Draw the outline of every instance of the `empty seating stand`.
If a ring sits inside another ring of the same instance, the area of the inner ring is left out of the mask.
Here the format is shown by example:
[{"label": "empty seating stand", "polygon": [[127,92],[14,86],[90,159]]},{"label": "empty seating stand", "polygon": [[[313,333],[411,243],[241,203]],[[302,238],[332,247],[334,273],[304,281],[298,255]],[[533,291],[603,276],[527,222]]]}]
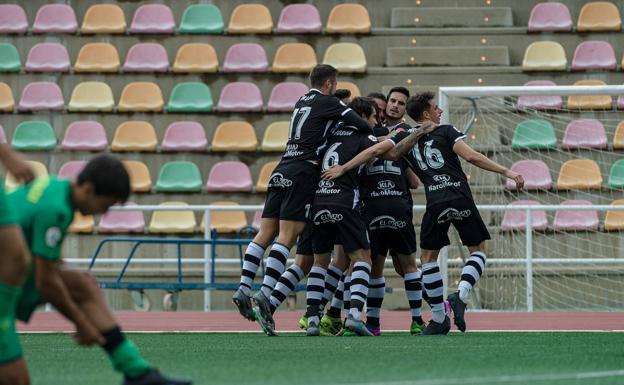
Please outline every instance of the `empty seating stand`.
[{"label": "empty seating stand", "polygon": [[[101,217],[98,227],[98,233],[143,233],[145,229],[145,220],[143,212],[139,210],[133,211],[116,211],[110,210]],[[125,206],[133,206],[136,204],[128,202]]]},{"label": "empty seating stand", "polygon": [[[605,231],[624,231],[624,211],[607,211],[605,218],[604,227]],[[624,200],[616,200],[611,203],[612,206],[624,206]]]},{"label": "empty seating stand", "polygon": [[[537,160],[523,160],[516,162],[512,165],[511,170],[523,175],[525,181],[524,190],[550,190],[552,186],[552,180],[548,166],[543,161]],[[505,187],[510,190],[514,190],[518,188],[513,180],[507,179],[506,182]]]},{"label": "empty seating stand", "polygon": [[275,85],[271,92],[267,106],[267,112],[290,112],[294,110],[294,107],[297,101],[308,92],[308,88],[305,84],[297,82],[283,82]]},{"label": "empty seating stand", "polygon": [[260,172],[256,185],[256,192],[265,192],[268,190],[268,186],[271,176],[277,165],[280,161],[270,161],[263,165]]},{"label": "empty seating stand", "polygon": [[104,127],[99,122],[93,121],[77,121],[71,123],[67,128],[60,146],[61,150],[72,151],[104,151],[108,145],[108,141]]},{"label": "empty seating stand", "polygon": [[142,162],[138,161],[123,161],[124,166],[128,172],[130,178],[131,190],[133,192],[150,192],[152,185],[152,181],[151,176],[149,170],[146,165]]},{"label": "empty seating stand", "polygon": [[181,34],[221,34],[224,30],[224,22],[222,14],[219,8],[212,4],[192,4],[184,11],[178,31]]},{"label": "empty seating stand", "polygon": [[369,14],[367,10],[363,5],[357,4],[338,4],[332,8],[328,17],[326,28],[326,33],[337,33],[341,34],[348,33],[370,33],[371,29],[371,23]]},{"label": "empty seating stand", "polygon": [[120,61],[118,51],[112,44],[106,43],[88,43],[80,48],[75,64],[74,69],[76,73],[88,72],[86,73],[99,72],[118,72],[120,65]]},{"label": "empty seating stand", "polygon": [[[391,28],[432,28],[455,27],[475,28],[476,27],[513,27],[513,17],[511,7],[489,6],[482,7],[474,6],[467,7],[455,6],[435,7],[430,5],[423,7],[402,7],[392,8],[391,19]],[[460,4],[463,2],[453,3]],[[429,3],[433,5],[436,3]]]},{"label": "empty seating stand", "polygon": [[[148,230],[151,233],[161,234],[174,233],[194,233],[196,228],[196,220],[193,211],[187,210],[180,211],[154,211],[150,223]],[[159,205],[162,206],[188,206],[188,204],[184,202],[164,202]]]},{"label": "empty seating stand", "polygon": [[175,29],[175,23],[172,11],[167,5],[161,4],[148,4],[138,7],[135,11],[129,32],[133,34],[172,34]]},{"label": "empty seating stand", "polygon": [[565,71],[567,67],[567,58],[564,50],[560,43],[552,41],[540,41],[532,43],[526,48],[522,66],[523,71]]},{"label": "empty seating stand", "polygon": [[77,84],[73,91],[68,107],[69,111],[76,112],[109,112],[113,110],[115,104],[111,88],[105,82],[90,81]]},{"label": "empty seating stand", "polygon": [[613,149],[616,150],[620,150],[624,149],[624,121],[621,121],[616,128],[613,140]]},{"label": "empty seating stand", "polygon": [[215,131],[211,147],[212,152],[255,152],[258,144],[254,127],[250,123],[243,121],[227,121],[220,124]]},{"label": "empty seating stand", "polygon": [[0,33],[5,34],[25,34],[28,28],[28,23],[24,9],[21,6],[13,4],[2,4],[0,7]]},{"label": "empty seating stand", "polygon": [[124,34],[127,25],[124,12],[120,7],[114,4],[96,4],[89,7],[85,13],[80,31],[83,34]]},{"label": "empty seating stand", "polygon": [[127,121],[120,124],[117,128],[115,132],[111,147],[112,152],[152,152],[156,151],[158,141],[155,130],[151,123],[143,121]]},{"label": "empty seating stand", "polygon": [[557,189],[562,190],[574,189],[581,190],[600,190],[603,180],[598,164],[594,160],[586,159],[573,159],[567,161],[562,165],[559,173],[559,177],[557,181]]},{"label": "empty seating stand", "polygon": [[202,43],[187,43],[180,47],[177,52],[173,67],[173,72],[180,73],[213,73],[217,72],[219,63],[215,49],[210,44]]},{"label": "empty seating stand", "polygon": [[266,6],[259,4],[240,4],[232,11],[227,31],[230,34],[268,34],[272,32],[273,26],[272,18],[269,10]]},{"label": "empty seating stand", "polygon": [[64,45],[57,43],[38,43],[30,49],[25,66],[25,70],[29,72],[68,72],[70,67],[70,62],[68,53]]},{"label": "empty seating stand", "polygon": [[[501,229],[505,231],[526,231],[527,217],[526,211],[522,210],[517,211],[513,210],[505,211],[501,225]],[[531,227],[533,230],[542,231],[547,229],[548,223],[546,212],[542,210],[536,210],[531,212]],[[511,203],[510,206],[535,206],[540,204],[539,202],[532,200],[519,200]]]},{"label": "empty seating stand", "polygon": [[32,33],[63,33],[72,34],[76,32],[78,27],[76,16],[72,7],[66,4],[48,4],[41,6],[37,12],[32,28]]},{"label": "empty seating stand", "polygon": [[272,67],[272,72],[277,73],[309,73],[317,64],[316,54],[313,47],[305,43],[285,43],[279,47],[275,54]]},{"label": "empty seating stand", "polygon": [[0,112],[13,112],[15,103],[13,93],[10,87],[5,83],[0,82]]},{"label": "empty seating stand", "polygon": [[[558,110],[562,108],[562,97],[555,95],[542,95],[534,96],[528,95],[518,96],[517,108],[521,110],[535,109],[536,110]],[[557,86],[554,82],[547,80],[537,80],[535,81],[529,81],[523,85],[529,87],[532,86]]]},{"label": "empty seating stand", "polygon": [[276,122],[272,122],[265,130],[261,147],[261,150],[265,152],[281,152],[285,151],[286,145],[288,138],[288,133],[290,122],[288,121],[278,121]]},{"label": "empty seating stand", "polygon": [[254,43],[238,43],[231,46],[226,53],[223,65],[223,72],[266,72],[268,69],[268,63],[266,53],[264,49],[261,45]]},{"label": "empty seating stand", "polygon": [[[588,211],[562,210],[556,212],[555,215],[553,225],[554,229],[558,231],[594,231],[598,229],[599,223],[597,211]],[[569,200],[561,203],[561,206],[580,205],[591,205],[592,203],[586,200]]]},{"label": "empty seating stand", "polygon": [[68,229],[68,232],[73,233],[80,233],[85,234],[92,233],[95,226],[94,217],[90,215],[84,217],[79,211],[75,211],[73,220]]},{"label": "empty seating stand", "polygon": [[70,161],[63,164],[57,173],[57,177],[66,179],[75,180],[81,171],[83,170],[87,163],[87,161],[80,160],[76,161]]},{"label": "empty seating stand", "polygon": [[166,108],[168,112],[211,112],[213,107],[213,101],[211,92],[206,84],[199,82],[184,82],[176,85],[172,91]]},{"label": "empty seating stand", "polygon": [[624,189],[624,160],[619,158],[612,166],[609,174],[608,187],[615,189]]},{"label": "empty seating stand", "polygon": [[[46,167],[43,163],[36,161],[26,161],[28,165],[32,170],[36,178],[39,177],[48,177],[48,171]],[[5,191],[8,193],[16,189],[21,183],[15,179],[11,173],[7,172],[5,182]]]},{"label": "empty seating stand", "polygon": [[7,43],[0,43],[0,72],[21,72],[21,60],[18,52],[15,46],[11,44]]},{"label": "empty seating stand", "polygon": [[[212,211],[211,214],[210,230],[214,230],[218,233],[238,233],[243,227],[247,226],[247,220],[244,211]],[[217,202],[212,202],[211,205],[216,206],[239,206],[240,203],[228,201],[219,201]],[[203,218],[200,228],[201,233],[205,231],[205,218]]]},{"label": "empty seating stand", "polygon": [[557,141],[554,128],[551,123],[545,120],[526,120],[519,123],[516,127],[512,141],[512,149],[531,149],[535,150],[550,149],[554,149],[557,145]]},{"label": "empty seating stand", "polygon": [[48,151],[52,150],[56,147],[57,139],[53,128],[47,121],[35,120],[21,122],[15,129],[11,143],[11,146],[16,149],[22,151]]},{"label": "empty seating stand", "polygon": [[262,96],[260,90],[256,84],[249,82],[233,82],[227,84],[221,91],[217,109],[221,112],[262,112],[263,104]]},{"label": "empty seating stand", "polygon": [[366,56],[361,46],[356,43],[334,43],[327,48],[324,55],[323,64],[328,64],[334,66],[339,72],[348,73],[361,73],[366,72],[367,64]]},{"label": "empty seating stand", "polygon": [[320,33],[322,28],[321,18],[318,10],[313,4],[289,4],[282,9],[275,32],[278,33],[293,33],[297,34],[310,33]]},{"label": "empty seating stand", "polygon": [[158,85],[152,82],[132,82],[125,86],[121,94],[118,106],[118,112],[158,112],[162,111],[164,103],[162,93]]},{"label": "empty seating stand", "polygon": [[250,171],[247,165],[239,161],[223,161],[214,165],[211,170],[206,183],[206,190],[210,192],[251,192],[253,184]]},{"label": "empty seating stand", "polygon": [[[571,110],[608,110],[612,109],[612,98],[608,95],[596,95],[590,96],[572,95],[568,97],[567,108]],[[606,85],[602,80],[579,80],[573,84],[575,85],[582,86],[601,86]]]},{"label": "empty seating stand", "polygon": [[562,142],[562,148],[567,150],[572,149],[607,149],[607,139],[605,129],[601,122],[595,119],[578,119],[572,121],[567,125]]},{"label": "empty seating stand", "polygon": [[567,32],[572,31],[572,20],[569,9],[564,3],[549,3],[545,2],[534,6],[531,12],[528,24],[528,32]]},{"label": "empty seating stand", "polygon": [[198,168],[194,163],[185,161],[173,161],[167,163],[161,168],[156,187],[156,192],[200,192],[202,187],[202,181],[200,172]]},{"label": "empty seating stand", "polygon": [[583,6],[580,12],[577,24],[577,28],[578,32],[621,31],[621,18],[618,8],[612,3],[604,1],[597,1],[595,2],[589,2]]},{"label": "empty seating stand", "polygon": [[182,151],[202,152],[206,150],[207,146],[207,140],[204,128],[200,123],[191,121],[181,121],[177,122],[174,122],[169,125],[164,135],[163,141],[161,145],[161,151],[165,152]]},{"label": "empty seating stand", "polygon": [[33,82],[26,85],[22,91],[18,109],[21,111],[28,111],[32,112],[41,111],[62,111],[64,108],[64,99],[60,88],[56,83],[50,82]]},{"label": "empty seating stand", "polygon": [[162,45],[155,43],[139,43],[132,46],[129,50],[122,68],[124,72],[167,72],[169,68],[169,61],[166,49]]},{"label": "empty seating stand", "polygon": [[336,89],[346,89],[350,91],[351,92],[351,96],[352,98],[356,97],[361,96],[361,93],[359,87],[355,84],[351,82],[339,81],[337,84]]},{"label": "empty seating stand", "polygon": [[608,42],[602,41],[582,41],[576,48],[571,66],[571,70],[585,70],[589,71],[602,70],[615,70],[617,66],[615,54],[612,46]]}]

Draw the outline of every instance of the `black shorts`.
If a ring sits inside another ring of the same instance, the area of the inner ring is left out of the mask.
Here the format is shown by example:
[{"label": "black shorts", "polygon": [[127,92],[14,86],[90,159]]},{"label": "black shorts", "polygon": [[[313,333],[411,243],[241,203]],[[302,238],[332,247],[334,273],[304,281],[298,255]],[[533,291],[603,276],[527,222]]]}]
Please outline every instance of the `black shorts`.
[{"label": "black shorts", "polygon": [[303,231],[299,236],[297,240],[296,250],[296,254],[305,255],[313,255],[312,240],[313,230],[313,226],[311,222],[307,222]]},{"label": "black shorts", "polygon": [[400,254],[409,255],[416,252],[416,236],[413,221],[412,206],[407,200],[397,199],[370,199],[365,202],[364,207],[365,219],[370,237],[371,251],[371,255],[375,257],[381,255],[386,256],[390,250]]},{"label": "black shorts", "polygon": [[333,204],[319,203],[318,201],[313,204],[312,216],[314,225],[312,239],[314,254],[330,253],[333,249],[335,244],[342,244],[346,254],[361,249],[370,250],[370,245],[365,223],[359,211],[348,207]]},{"label": "black shorts", "polygon": [[263,218],[277,218],[281,220],[288,220],[305,222],[309,216],[309,212],[314,196],[319,176],[319,170],[318,166],[306,161],[295,161],[286,163],[280,162],[269,179],[267,196],[262,215]]},{"label": "black shorts", "polygon": [[430,250],[438,250],[450,244],[448,236],[448,230],[452,223],[459,233],[463,245],[468,247],[477,246],[486,240],[492,239],[473,201],[469,199],[463,198],[428,206],[422,220],[420,240],[420,248]]}]

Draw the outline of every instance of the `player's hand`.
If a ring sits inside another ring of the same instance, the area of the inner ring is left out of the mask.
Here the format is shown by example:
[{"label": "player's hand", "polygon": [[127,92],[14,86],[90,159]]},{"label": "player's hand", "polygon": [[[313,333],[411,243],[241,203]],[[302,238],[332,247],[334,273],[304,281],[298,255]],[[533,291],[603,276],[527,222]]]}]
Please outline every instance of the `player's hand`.
[{"label": "player's hand", "polygon": [[10,157],[6,159],[5,164],[7,171],[13,175],[15,179],[25,184],[30,183],[35,178],[35,174],[30,166],[25,160],[22,155],[14,152]]},{"label": "player's hand", "polygon": [[524,180],[521,174],[514,172],[510,170],[506,170],[505,175],[508,178],[514,180],[517,189],[522,189],[524,186]]},{"label": "player's hand", "polygon": [[74,338],[78,344],[85,346],[89,346],[95,344],[102,345],[106,342],[100,331],[95,328],[90,322],[86,322],[81,325],[77,325],[77,330]]},{"label": "player's hand", "polygon": [[345,173],[344,168],[343,166],[339,165],[334,165],[329,169],[323,172],[321,176],[323,180],[330,180],[335,179],[341,176]]}]

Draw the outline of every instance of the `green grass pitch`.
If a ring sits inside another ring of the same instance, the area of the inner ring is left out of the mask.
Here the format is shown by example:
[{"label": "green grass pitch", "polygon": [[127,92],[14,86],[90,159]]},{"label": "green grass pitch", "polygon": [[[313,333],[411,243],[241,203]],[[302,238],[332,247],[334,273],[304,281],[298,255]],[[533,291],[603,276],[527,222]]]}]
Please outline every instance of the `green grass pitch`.
[{"label": "green grass pitch", "polygon": [[[526,384],[535,385],[624,384],[624,333],[482,333],[452,334],[446,337],[413,337],[405,333],[386,333],[380,337],[326,337],[308,338],[300,334],[286,334],[277,338],[269,338],[260,334],[229,334],[130,334],[146,357],[164,372],[191,377],[196,385],[228,384],[307,385],[340,384],[437,385],[470,384]],[[88,384],[95,385],[119,384],[122,378],[113,371],[102,349],[78,347],[67,334],[23,334],[21,338],[34,385]]]}]

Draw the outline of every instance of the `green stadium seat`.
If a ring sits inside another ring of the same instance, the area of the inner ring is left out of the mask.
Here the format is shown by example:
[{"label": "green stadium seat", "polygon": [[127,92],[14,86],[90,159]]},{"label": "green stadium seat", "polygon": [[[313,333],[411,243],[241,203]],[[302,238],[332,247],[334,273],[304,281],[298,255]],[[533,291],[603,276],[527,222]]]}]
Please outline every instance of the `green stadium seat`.
[{"label": "green stadium seat", "polygon": [[178,32],[181,34],[221,34],[224,30],[224,22],[223,17],[219,8],[212,4],[195,4],[190,6],[184,11]]},{"label": "green stadium seat", "polygon": [[23,151],[49,151],[54,149],[57,143],[57,139],[53,128],[47,121],[34,120],[32,121],[25,121],[19,124],[15,129],[12,140],[11,145],[15,149]]},{"label": "green stadium seat", "polygon": [[208,86],[199,82],[184,82],[176,85],[171,93],[167,107],[167,112],[211,112],[213,108],[213,101],[211,92]]},{"label": "green stadium seat", "polygon": [[621,160],[616,161],[611,168],[608,183],[609,188],[624,189],[624,159],[619,159]]},{"label": "green stadium seat", "polygon": [[202,187],[202,181],[200,172],[198,168],[194,163],[185,161],[173,161],[167,163],[161,168],[156,187],[156,192],[200,192]]},{"label": "green stadium seat", "polygon": [[543,120],[526,120],[519,123],[516,127],[512,140],[512,149],[531,149],[535,150],[544,149],[552,149],[557,147],[557,141],[554,128],[550,122]]},{"label": "green stadium seat", "polygon": [[21,68],[21,63],[19,54],[15,46],[11,44],[7,43],[0,43],[0,72],[20,72]]}]

